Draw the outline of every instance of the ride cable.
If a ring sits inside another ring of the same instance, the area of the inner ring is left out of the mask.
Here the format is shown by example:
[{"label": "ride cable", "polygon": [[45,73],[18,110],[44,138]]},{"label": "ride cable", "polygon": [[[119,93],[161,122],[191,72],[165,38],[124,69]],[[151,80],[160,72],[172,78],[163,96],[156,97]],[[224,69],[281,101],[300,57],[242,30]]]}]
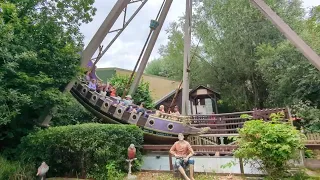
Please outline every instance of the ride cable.
[{"label": "ride cable", "polygon": [[[171,102],[167,112],[170,113],[172,107],[176,100],[179,90],[180,90],[183,83],[183,80],[181,80],[179,85],[177,89],[176,90],[175,94]],[[195,55],[196,57],[196,53],[199,45],[202,39],[202,38],[201,36],[197,44],[195,51],[194,51],[189,63],[187,67],[187,71],[190,72],[190,69],[191,63],[194,58]]]},{"label": "ride cable", "polygon": [[163,0],[163,2],[156,17],[156,20],[151,20],[150,25],[150,30],[147,38],[140,54],[133,70],[127,83],[122,95],[122,98],[124,98],[124,95],[125,97],[128,90],[136,70],[144,53],[147,45],[153,32],[158,26],[159,25],[158,20],[161,12],[166,1],[167,0]]}]

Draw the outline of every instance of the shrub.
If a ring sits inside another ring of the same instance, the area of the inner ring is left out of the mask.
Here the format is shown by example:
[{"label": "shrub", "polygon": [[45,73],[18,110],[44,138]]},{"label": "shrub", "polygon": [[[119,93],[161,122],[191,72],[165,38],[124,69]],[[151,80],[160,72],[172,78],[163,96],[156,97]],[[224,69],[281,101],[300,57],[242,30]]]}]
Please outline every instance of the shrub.
[{"label": "shrub", "polygon": [[7,160],[1,156],[0,157],[0,166],[1,164],[0,173],[0,179],[3,180],[29,180],[33,179],[33,175],[35,175],[36,171],[29,166],[27,165],[21,165],[21,163],[17,162],[12,162]]},{"label": "shrub", "polygon": [[62,176],[84,177],[88,174],[94,174],[105,173],[106,168],[105,167],[109,162],[113,162],[116,169],[123,171],[126,170],[127,163],[125,160],[127,157],[127,149],[131,143],[136,144],[138,163],[134,163],[133,169],[135,170],[139,168],[139,160],[141,160],[141,154],[139,150],[143,141],[143,133],[137,126],[125,125],[108,125],[91,123],[78,125],[54,127],[31,134],[23,138],[19,148],[22,152],[21,157],[24,162],[30,162],[34,166],[39,166],[42,161],[44,161],[51,167],[47,175]]},{"label": "shrub", "polygon": [[320,109],[314,106],[312,106],[311,102],[307,101],[306,102],[300,101],[292,106],[293,112],[295,112],[298,117],[302,118],[301,124],[306,132],[320,132]]},{"label": "shrub", "polygon": [[278,179],[285,176],[287,171],[289,167],[288,161],[297,158],[297,150],[304,148],[303,141],[303,136],[295,127],[288,124],[282,123],[278,120],[282,119],[280,112],[279,114],[271,114],[272,121],[268,122],[265,122],[261,120],[253,120],[245,122],[244,127],[239,130],[239,138],[236,140],[239,144],[239,148],[235,152],[235,156],[239,158],[243,158],[245,163],[250,163],[254,165],[258,165],[258,169],[269,175],[271,179]]}]

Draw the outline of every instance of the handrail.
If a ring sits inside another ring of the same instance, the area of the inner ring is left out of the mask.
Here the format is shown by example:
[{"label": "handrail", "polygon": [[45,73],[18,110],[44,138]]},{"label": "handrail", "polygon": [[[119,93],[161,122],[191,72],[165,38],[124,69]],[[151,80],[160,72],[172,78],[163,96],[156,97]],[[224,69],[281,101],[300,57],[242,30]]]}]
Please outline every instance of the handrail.
[{"label": "handrail", "polygon": [[255,111],[244,111],[242,112],[225,113],[213,114],[205,114],[201,115],[203,114],[199,115],[201,114],[197,115],[189,115],[192,116],[225,116],[232,115],[236,115],[241,114],[239,115],[244,114],[251,114]]}]

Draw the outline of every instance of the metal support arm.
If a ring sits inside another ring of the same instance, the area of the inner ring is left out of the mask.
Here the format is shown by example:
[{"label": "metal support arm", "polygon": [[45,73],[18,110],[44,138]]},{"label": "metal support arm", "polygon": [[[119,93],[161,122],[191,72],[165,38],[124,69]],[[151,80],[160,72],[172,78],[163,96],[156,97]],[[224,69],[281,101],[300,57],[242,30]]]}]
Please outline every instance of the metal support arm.
[{"label": "metal support arm", "polygon": [[143,56],[139,67],[135,79],[134,77],[134,81],[132,84],[130,89],[129,94],[133,95],[139,84],[140,80],[142,76],[153,49],[157,39],[159,35],[162,28],[164,22],[167,16],[169,10],[173,1],[174,0],[166,0],[166,1],[159,17],[159,26],[153,32],[147,47],[145,52]]},{"label": "metal support arm", "polygon": [[[95,66],[99,61],[102,57],[108,50],[113,44],[115,41],[122,33],[134,18],[143,7],[148,1],[149,0],[146,0],[142,2],[142,3],[137,9],[131,16],[126,23],[124,20],[123,26],[122,28],[112,31],[108,32],[110,33],[113,32],[118,31],[114,38],[112,39],[103,51],[102,51],[100,56],[98,56],[98,57],[94,63],[93,66],[94,68]],[[134,1],[137,2],[139,1]],[[132,1],[131,3],[133,3]],[[125,19],[125,16],[124,17]]]},{"label": "metal support arm", "polygon": [[106,36],[110,31],[110,30],[124,9],[130,2],[130,0],[118,0],[115,5],[112,9],[109,14],[104,21],[92,39],[83,52],[82,55],[81,63],[81,67],[86,67],[86,66],[100,45]]}]

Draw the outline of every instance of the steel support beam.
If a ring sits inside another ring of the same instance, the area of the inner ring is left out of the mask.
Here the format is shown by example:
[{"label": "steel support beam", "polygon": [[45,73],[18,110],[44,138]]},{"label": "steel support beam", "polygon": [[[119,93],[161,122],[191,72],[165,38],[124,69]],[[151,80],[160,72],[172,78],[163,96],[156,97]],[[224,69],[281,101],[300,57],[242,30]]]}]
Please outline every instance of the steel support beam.
[{"label": "steel support beam", "polygon": [[186,0],[186,12],[185,16],[184,35],[184,55],[183,74],[183,80],[182,99],[182,104],[181,111],[184,116],[188,114],[189,100],[189,72],[188,67],[190,60],[190,56],[191,36],[191,28],[192,8],[192,0]]},{"label": "steel support beam", "polygon": [[106,36],[110,31],[110,30],[122,12],[127,6],[130,2],[130,0],[118,0],[104,21],[85,49],[82,54],[81,65],[81,67],[86,67],[88,63]]},{"label": "steel support beam", "polygon": [[95,66],[99,61],[102,57],[108,50],[113,44],[115,41],[122,33],[134,18],[143,7],[148,1],[149,0],[146,0],[142,2],[142,3],[137,9],[131,16],[127,22],[124,22],[123,27],[120,29],[119,30],[115,37],[111,40],[104,50],[102,51],[100,56],[98,57],[97,58],[93,65],[94,68]]},{"label": "steel support beam", "polygon": [[157,39],[159,35],[165,20],[167,16],[169,10],[173,1],[174,0],[166,0],[166,1],[159,17],[159,26],[153,32],[147,47],[145,52],[143,56],[139,67],[133,82],[130,88],[129,94],[132,95],[133,95],[137,88],[146,66],[151,54]]},{"label": "steel support beam", "polygon": [[262,0],[250,0],[253,5],[255,6],[273,23],[281,32],[302,54],[319,70],[320,70],[320,58],[316,52],[311,48],[293,31],[276,13]]}]

